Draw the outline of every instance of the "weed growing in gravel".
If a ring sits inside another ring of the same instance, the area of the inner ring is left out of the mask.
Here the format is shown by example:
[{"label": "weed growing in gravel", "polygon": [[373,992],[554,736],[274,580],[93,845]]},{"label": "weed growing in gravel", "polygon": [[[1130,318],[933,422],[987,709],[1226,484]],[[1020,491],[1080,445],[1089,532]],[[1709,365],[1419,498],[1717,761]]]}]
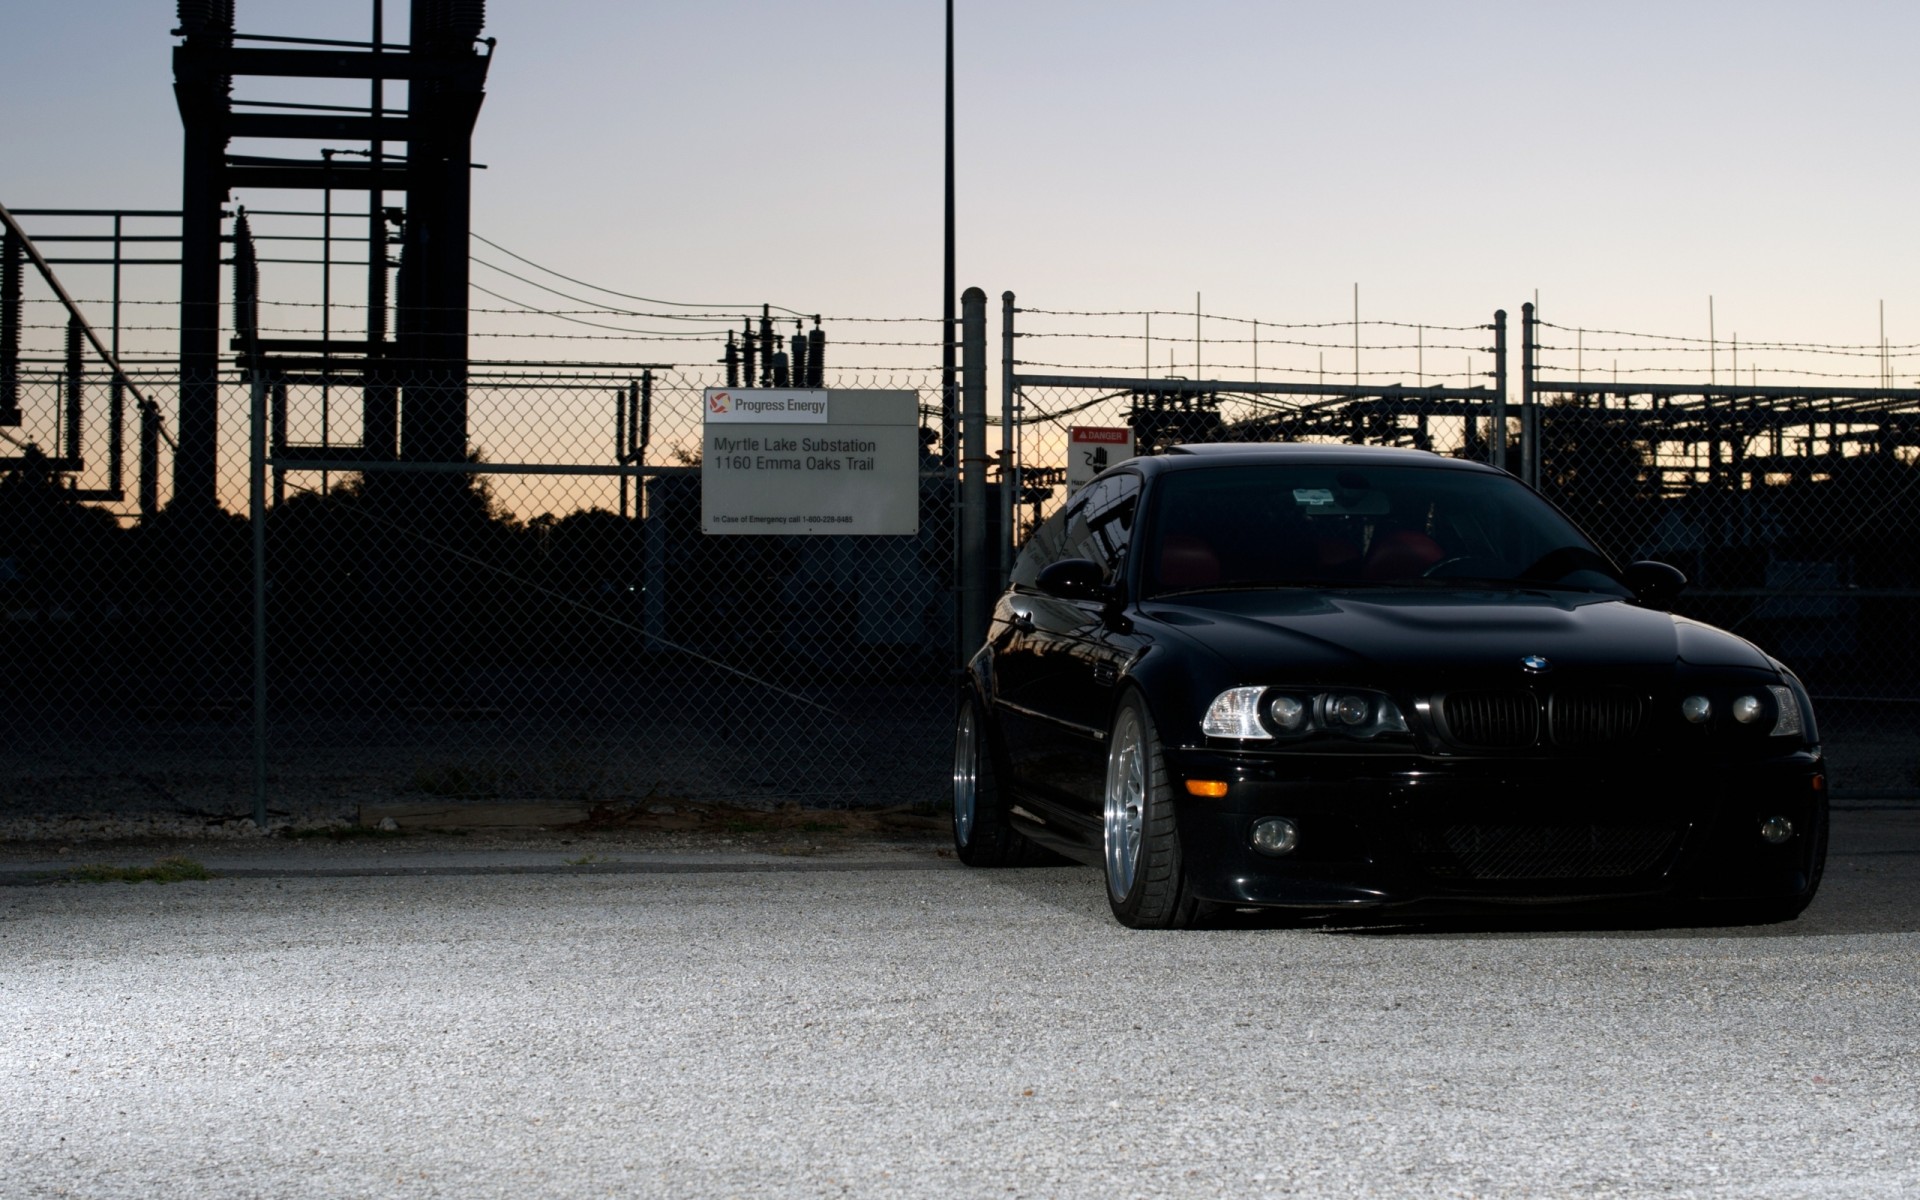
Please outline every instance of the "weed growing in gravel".
[{"label": "weed growing in gravel", "polygon": [[158,860],[152,867],[124,867],[105,864],[93,864],[74,867],[68,873],[68,877],[75,882],[103,883],[114,882],[132,883],[153,882],[161,884],[187,880],[207,880],[215,877],[202,863],[183,857],[169,857]]}]

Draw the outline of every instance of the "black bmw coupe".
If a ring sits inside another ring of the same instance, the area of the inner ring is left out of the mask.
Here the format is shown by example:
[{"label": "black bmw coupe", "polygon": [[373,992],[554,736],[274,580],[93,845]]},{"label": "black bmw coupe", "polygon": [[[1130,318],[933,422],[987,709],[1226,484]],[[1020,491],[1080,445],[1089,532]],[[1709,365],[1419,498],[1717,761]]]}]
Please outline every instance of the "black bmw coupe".
[{"label": "black bmw coupe", "polygon": [[1113,915],[1130,927],[1187,927],[1217,908],[1454,913],[1529,906],[1652,907],[1668,916],[1748,923],[1792,919],[1812,900],[1824,866],[1828,823],[1823,760],[1807,692],[1789,669],[1743,638],[1667,611],[1686,579],[1660,562],[1617,566],[1552,505],[1504,471],[1422,452],[1343,446],[1207,444],[1133,460],[1097,476],[1028,539],[970,669],[956,724],[953,827],[958,856],[972,866],[1014,865],[1060,855],[1103,867]]}]

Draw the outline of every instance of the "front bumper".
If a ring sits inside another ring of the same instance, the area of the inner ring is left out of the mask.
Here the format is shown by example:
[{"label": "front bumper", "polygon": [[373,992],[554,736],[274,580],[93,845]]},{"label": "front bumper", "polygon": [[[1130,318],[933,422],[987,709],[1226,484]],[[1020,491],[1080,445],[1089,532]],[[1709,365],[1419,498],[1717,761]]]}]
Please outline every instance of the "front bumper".
[{"label": "front bumper", "polygon": [[[1261,755],[1172,747],[1166,751],[1186,874],[1199,897],[1223,904],[1341,910],[1408,906],[1430,911],[1470,911],[1540,905],[1605,907],[1659,899],[1791,900],[1812,890],[1825,848],[1824,764],[1817,752],[1801,752],[1757,762],[1629,763],[1583,759],[1449,759],[1363,755]],[[1278,858],[1252,849],[1251,826],[1263,816],[1285,816],[1299,828],[1299,848]],[[1794,835],[1781,845],[1768,844],[1758,833],[1761,822],[1777,814],[1793,821]],[[1193,797],[1183,788],[1186,779],[1227,780],[1226,797]]]}]

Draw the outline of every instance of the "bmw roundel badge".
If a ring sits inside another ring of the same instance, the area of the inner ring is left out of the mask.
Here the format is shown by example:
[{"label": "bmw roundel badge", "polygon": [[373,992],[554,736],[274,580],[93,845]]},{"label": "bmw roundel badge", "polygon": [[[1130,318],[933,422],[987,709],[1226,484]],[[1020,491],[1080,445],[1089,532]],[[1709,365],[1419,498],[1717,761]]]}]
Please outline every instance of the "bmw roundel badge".
[{"label": "bmw roundel badge", "polygon": [[1552,669],[1551,663],[1545,657],[1538,655],[1526,655],[1521,660],[1521,665],[1524,671],[1530,674],[1545,674]]}]

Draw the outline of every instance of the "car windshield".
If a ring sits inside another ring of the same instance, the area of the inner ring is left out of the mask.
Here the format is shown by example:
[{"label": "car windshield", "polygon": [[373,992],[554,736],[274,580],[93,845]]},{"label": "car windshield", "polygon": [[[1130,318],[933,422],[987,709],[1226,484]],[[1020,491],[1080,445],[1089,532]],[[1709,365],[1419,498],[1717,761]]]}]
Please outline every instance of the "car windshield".
[{"label": "car windshield", "polygon": [[1470,584],[1567,588],[1628,596],[1612,563],[1555,510],[1509,476],[1435,466],[1375,464],[1361,466],[1259,463],[1166,472],[1155,485],[1150,529],[1143,544],[1143,594],[1292,586],[1458,586]]}]

